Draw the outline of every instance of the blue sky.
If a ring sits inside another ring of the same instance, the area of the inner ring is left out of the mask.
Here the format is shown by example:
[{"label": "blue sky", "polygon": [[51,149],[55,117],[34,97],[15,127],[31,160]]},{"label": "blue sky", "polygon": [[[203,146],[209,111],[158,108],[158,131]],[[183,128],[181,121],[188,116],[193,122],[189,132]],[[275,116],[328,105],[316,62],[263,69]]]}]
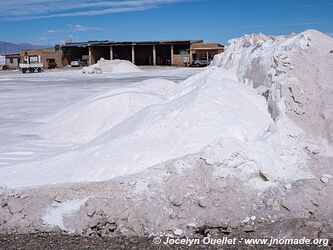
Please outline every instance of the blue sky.
[{"label": "blue sky", "polygon": [[0,0],[0,40],[18,43],[27,42],[36,44],[51,45],[65,42],[67,38],[71,37],[73,41],[102,40],[160,40],[183,39],[203,39],[208,42],[215,42],[226,43],[228,39],[246,34],[259,32],[276,35],[285,34],[292,32],[299,32],[310,28],[314,28],[328,34],[333,34],[333,0],[258,0],[254,1],[192,0],[93,0]]}]

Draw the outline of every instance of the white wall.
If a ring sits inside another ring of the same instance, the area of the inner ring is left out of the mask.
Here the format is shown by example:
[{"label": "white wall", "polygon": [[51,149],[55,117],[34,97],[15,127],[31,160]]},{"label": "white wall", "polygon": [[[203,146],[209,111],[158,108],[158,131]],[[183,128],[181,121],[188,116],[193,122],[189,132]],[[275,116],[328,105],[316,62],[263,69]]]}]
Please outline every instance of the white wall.
[{"label": "white wall", "polygon": [[5,63],[5,56],[0,56],[0,65],[4,65]]}]

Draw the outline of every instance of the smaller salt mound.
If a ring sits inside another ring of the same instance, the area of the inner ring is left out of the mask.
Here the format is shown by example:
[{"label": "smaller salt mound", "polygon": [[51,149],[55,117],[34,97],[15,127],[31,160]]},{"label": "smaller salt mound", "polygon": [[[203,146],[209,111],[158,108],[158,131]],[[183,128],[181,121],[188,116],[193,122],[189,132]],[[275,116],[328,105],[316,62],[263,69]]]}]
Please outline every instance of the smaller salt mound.
[{"label": "smaller salt mound", "polygon": [[143,82],[133,84],[128,87],[118,88],[89,98],[68,107],[58,112],[53,116],[45,118],[46,125],[41,128],[40,135],[45,138],[80,143],[86,143],[102,134],[111,128],[122,122],[135,113],[149,105],[161,103],[165,98],[164,96],[168,91],[176,86],[174,82],[162,79],[150,79]]},{"label": "smaller salt mound", "polygon": [[82,68],[82,73],[87,74],[99,74],[104,72],[115,73],[131,73],[142,72],[142,70],[131,62],[124,60],[106,60],[102,58],[95,64],[87,67]]}]

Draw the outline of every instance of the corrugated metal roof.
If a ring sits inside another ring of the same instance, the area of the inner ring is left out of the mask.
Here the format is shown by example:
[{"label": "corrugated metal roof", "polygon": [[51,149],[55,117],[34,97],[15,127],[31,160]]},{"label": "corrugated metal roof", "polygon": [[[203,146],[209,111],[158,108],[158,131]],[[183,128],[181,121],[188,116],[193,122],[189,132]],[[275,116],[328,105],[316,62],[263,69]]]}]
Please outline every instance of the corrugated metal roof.
[{"label": "corrugated metal roof", "polygon": [[78,47],[97,46],[104,46],[131,45],[149,45],[170,44],[197,43],[203,42],[203,40],[172,40],[152,41],[109,41],[106,40],[102,41],[97,41],[79,42],[75,42],[67,43],[63,45],[60,46],[63,47]]},{"label": "corrugated metal roof", "polygon": [[15,53],[13,54],[6,54],[6,56],[4,57],[9,58],[15,58],[20,57],[20,54],[19,53]]},{"label": "corrugated metal roof", "polygon": [[220,47],[221,46],[211,47],[201,46],[203,47],[193,47],[189,50],[224,50],[224,46]]}]

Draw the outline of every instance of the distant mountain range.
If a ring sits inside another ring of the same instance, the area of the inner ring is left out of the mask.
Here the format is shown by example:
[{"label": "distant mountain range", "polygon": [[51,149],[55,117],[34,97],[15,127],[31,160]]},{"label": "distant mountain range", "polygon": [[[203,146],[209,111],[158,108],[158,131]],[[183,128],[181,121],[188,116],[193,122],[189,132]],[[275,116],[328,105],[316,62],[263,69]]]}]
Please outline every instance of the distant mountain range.
[{"label": "distant mountain range", "polygon": [[19,53],[21,50],[28,49],[33,49],[46,47],[48,46],[36,45],[30,44],[28,43],[16,44],[8,42],[2,41],[0,41],[0,55],[11,54],[15,53]]}]

